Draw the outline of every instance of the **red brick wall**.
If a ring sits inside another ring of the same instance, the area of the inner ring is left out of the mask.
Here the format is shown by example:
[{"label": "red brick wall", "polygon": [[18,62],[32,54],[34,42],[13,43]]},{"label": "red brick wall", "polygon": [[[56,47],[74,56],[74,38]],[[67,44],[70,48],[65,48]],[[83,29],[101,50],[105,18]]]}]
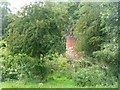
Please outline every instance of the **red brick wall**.
[{"label": "red brick wall", "polygon": [[74,49],[76,42],[77,39],[74,37],[68,37],[70,36],[66,37],[66,53],[67,57],[74,58],[79,58],[83,56],[84,54],[82,52],[78,52],[74,50]]},{"label": "red brick wall", "polygon": [[66,49],[70,47],[74,47],[76,43],[76,38],[66,37]]}]

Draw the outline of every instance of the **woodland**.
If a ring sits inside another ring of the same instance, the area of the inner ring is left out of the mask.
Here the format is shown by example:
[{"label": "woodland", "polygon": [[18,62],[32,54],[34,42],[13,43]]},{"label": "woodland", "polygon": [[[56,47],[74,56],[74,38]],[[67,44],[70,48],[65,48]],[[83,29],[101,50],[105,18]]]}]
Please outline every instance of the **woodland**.
[{"label": "woodland", "polygon": [[[118,65],[119,63],[118,53],[119,53],[118,43],[119,41],[118,37],[119,15],[118,13],[119,9],[119,2],[42,2],[38,1],[38,2],[31,3],[22,7],[17,13],[13,14],[8,6],[10,6],[9,2],[0,2],[0,14],[1,12],[0,23],[1,27],[0,28],[2,32],[0,38],[0,87],[5,88],[117,88],[119,83],[118,78],[119,80],[120,73]],[[73,26],[74,28],[74,34],[77,38],[77,42],[74,49],[80,52],[84,52],[85,55],[79,59],[66,57],[66,40],[65,35],[69,35],[70,31]]]}]

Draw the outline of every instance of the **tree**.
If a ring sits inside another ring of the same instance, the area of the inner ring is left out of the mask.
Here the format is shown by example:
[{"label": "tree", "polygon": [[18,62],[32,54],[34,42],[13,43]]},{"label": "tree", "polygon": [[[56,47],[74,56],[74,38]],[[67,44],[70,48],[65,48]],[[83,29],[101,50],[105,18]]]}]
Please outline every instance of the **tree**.
[{"label": "tree", "polygon": [[11,12],[10,11],[9,7],[10,3],[8,2],[0,2],[0,8],[2,17],[1,15],[2,22],[1,20],[2,24],[2,35],[4,35],[5,31],[6,27],[7,29],[8,23],[8,19],[7,14]]},{"label": "tree", "polygon": [[[68,10],[67,8],[68,12],[67,15],[69,20],[69,24],[67,24],[71,26],[70,27],[73,25],[74,27],[74,23],[75,25],[78,20],[80,16],[80,9],[79,11],[80,7],[79,8],[80,3],[78,2],[71,2],[69,3],[68,4]],[[69,29],[70,29],[70,28],[69,27]],[[69,32],[70,32],[70,31],[69,30]]]},{"label": "tree", "polygon": [[[35,3],[24,7],[21,12],[20,12],[16,15],[9,16],[10,18],[9,22],[10,22],[9,26],[8,27],[9,34],[6,40],[7,40],[8,48],[9,48],[11,52],[16,53],[25,53],[31,56],[36,57],[40,57],[40,54],[42,54],[44,55],[49,52],[55,53],[56,52],[61,53],[65,51],[65,48],[63,48],[64,43],[62,31],[64,30],[64,24],[62,23],[66,22],[64,20],[65,14],[64,16],[64,11],[59,12],[54,10],[52,4],[50,3],[45,3],[45,5],[42,4],[44,3],[37,4],[39,3]],[[48,5],[51,5],[52,7],[53,8],[49,8]],[[61,15],[59,14],[62,13]]]},{"label": "tree", "polygon": [[[108,66],[109,64],[109,66],[114,73],[114,75],[117,75],[118,69],[117,71],[118,65],[118,59],[119,61],[118,54],[119,50],[118,49],[118,39],[119,41],[118,34],[118,30],[119,32],[118,27],[119,24],[118,19],[118,3],[112,2],[108,2],[110,3],[103,3],[101,4],[101,8],[103,8],[103,11],[101,13],[101,24],[102,28],[101,30],[106,34],[105,38],[105,42],[101,45],[101,52],[105,53],[104,54],[103,56],[104,58],[107,54],[107,59],[104,59],[104,62],[105,60]],[[105,52],[109,52],[108,54]],[[109,58],[110,57],[112,58]]]},{"label": "tree", "polygon": [[80,16],[79,20],[76,25],[75,33],[78,38],[76,48],[79,51],[83,51],[87,54],[92,54],[93,51],[100,50],[100,46],[103,41],[103,34],[101,30],[100,23],[101,22],[100,19],[100,3],[88,3],[90,2],[84,3],[84,2],[80,4]]}]

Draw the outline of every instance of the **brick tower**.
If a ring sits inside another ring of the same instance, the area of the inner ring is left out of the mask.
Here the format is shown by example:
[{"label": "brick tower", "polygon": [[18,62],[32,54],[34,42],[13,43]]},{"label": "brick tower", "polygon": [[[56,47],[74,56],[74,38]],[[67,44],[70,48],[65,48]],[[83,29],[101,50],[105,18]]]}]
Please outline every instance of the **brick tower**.
[{"label": "brick tower", "polygon": [[79,58],[83,56],[83,53],[75,51],[74,47],[75,47],[77,39],[74,35],[73,32],[73,30],[71,30],[69,35],[67,36],[66,37],[66,56],[70,58]]}]

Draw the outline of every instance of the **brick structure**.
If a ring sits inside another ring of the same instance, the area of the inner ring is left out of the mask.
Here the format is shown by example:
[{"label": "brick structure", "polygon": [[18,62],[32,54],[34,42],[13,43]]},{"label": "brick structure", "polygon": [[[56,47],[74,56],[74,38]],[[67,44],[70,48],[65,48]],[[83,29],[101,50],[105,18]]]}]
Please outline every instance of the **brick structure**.
[{"label": "brick structure", "polygon": [[73,33],[70,34],[70,35],[66,37],[66,56],[70,58],[79,58],[83,56],[84,54],[82,52],[78,52],[74,50],[74,48],[76,44],[77,38],[74,37]]}]

